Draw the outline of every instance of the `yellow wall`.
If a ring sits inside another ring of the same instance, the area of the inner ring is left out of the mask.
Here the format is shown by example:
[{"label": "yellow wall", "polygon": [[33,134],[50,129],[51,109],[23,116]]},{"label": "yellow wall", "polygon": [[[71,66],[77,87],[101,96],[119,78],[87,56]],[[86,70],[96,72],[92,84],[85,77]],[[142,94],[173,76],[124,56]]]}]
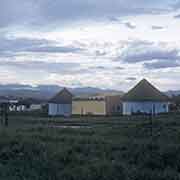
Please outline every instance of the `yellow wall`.
[{"label": "yellow wall", "polygon": [[89,115],[87,114],[96,115],[106,115],[106,102],[102,100],[103,101],[95,100],[76,100],[72,102],[72,114],[77,115]]}]

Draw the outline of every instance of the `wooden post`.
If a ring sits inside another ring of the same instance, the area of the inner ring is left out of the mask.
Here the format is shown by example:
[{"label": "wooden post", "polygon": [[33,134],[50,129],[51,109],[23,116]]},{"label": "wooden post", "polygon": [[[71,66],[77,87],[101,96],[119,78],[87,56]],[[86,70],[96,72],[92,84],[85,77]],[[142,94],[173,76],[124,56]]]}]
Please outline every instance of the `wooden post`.
[{"label": "wooden post", "polygon": [[8,104],[6,102],[5,104],[4,117],[4,123],[5,127],[8,127]]},{"label": "wooden post", "polygon": [[1,125],[3,125],[3,104],[0,104],[0,109],[1,121]]},{"label": "wooden post", "polygon": [[150,116],[150,120],[151,132],[151,138],[153,138],[153,113],[151,113]]},{"label": "wooden post", "polygon": [[3,126],[8,127],[8,103],[2,103],[1,106],[1,114],[2,118],[1,122]]},{"label": "wooden post", "polygon": [[152,140],[153,134],[153,111],[152,109],[149,115],[149,119],[150,129],[150,134]]}]

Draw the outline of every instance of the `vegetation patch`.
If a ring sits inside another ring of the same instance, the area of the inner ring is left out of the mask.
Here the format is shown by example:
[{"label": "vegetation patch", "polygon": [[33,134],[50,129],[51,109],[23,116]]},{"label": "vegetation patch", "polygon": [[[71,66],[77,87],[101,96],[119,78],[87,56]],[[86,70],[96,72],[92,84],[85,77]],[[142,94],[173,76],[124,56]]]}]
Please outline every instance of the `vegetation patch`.
[{"label": "vegetation patch", "polygon": [[[66,120],[61,118],[48,120],[48,118],[29,117],[25,118],[12,116],[9,122],[10,125],[8,129],[0,128],[0,179],[15,180],[50,180],[62,179],[73,180],[113,180],[117,179],[130,180],[175,180],[180,178],[180,125],[178,116],[173,117],[165,116],[153,118],[152,135],[151,134],[151,125],[148,118],[134,117],[136,121],[126,119],[125,117],[102,118],[82,120],[80,119],[68,119]],[[72,123],[76,125],[87,123],[93,128],[79,128],[75,129],[71,128]],[[62,128],[56,128],[56,126],[65,125],[70,127]],[[52,124],[54,128],[47,128]]]}]

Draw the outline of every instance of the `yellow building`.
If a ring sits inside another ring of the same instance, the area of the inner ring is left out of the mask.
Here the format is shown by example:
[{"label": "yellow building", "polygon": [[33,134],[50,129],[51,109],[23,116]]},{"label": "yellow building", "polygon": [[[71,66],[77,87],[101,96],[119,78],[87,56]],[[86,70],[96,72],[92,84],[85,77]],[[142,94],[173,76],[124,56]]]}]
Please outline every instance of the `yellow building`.
[{"label": "yellow building", "polygon": [[121,114],[122,112],[122,108],[120,96],[107,96],[105,97],[94,97],[83,99],[77,98],[73,100],[72,105],[72,114],[75,115],[100,115],[104,116],[106,115]]}]

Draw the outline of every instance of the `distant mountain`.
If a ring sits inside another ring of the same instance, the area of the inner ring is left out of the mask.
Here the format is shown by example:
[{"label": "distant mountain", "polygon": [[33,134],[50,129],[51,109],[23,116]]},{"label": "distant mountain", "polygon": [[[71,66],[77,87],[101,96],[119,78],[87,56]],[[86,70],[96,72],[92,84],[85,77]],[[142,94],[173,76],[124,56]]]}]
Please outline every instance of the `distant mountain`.
[{"label": "distant mountain", "polygon": [[[5,84],[7,85],[0,84],[0,96],[18,98],[31,98],[42,99],[46,100],[50,98],[62,89],[63,87],[56,85],[40,85],[36,86],[17,84]],[[86,96],[99,95],[97,96],[104,95],[108,95],[115,94],[123,95],[124,93],[125,92],[115,90],[107,89],[103,89],[91,87],[78,87],[76,88],[68,88],[72,93],[73,95],[77,96],[88,97]],[[180,95],[180,90],[174,91],[171,90],[164,93],[170,97],[171,97],[174,95]]]},{"label": "distant mountain", "polygon": [[[3,96],[17,98],[29,98],[44,99],[48,99],[50,98],[62,89],[63,87],[56,85],[43,85],[35,86],[16,84],[8,84],[6,85],[0,85],[0,96]],[[108,89],[104,89],[89,87],[79,87],[77,88],[67,88],[76,96],[90,96],[96,94],[118,94],[122,95],[124,93],[121,91],[112,90]]]},{"label": "distant mountain", "polygon": [[176,95],[180,95],[180,90],[178,91],[179,90],[175,91],[170,91],[172,90],[166,92],[164,93],[170,97],[174,96],[172,95],[178,96]]}]

